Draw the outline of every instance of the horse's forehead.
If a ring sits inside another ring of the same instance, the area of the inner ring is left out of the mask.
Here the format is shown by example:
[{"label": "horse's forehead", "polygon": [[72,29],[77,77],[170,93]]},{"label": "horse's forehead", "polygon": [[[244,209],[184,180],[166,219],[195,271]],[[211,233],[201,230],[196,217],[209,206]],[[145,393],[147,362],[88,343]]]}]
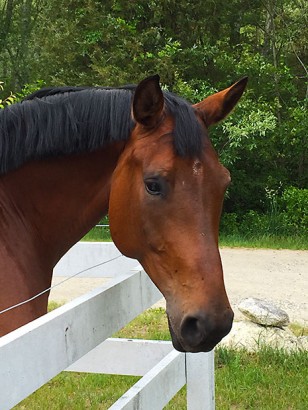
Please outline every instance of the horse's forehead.
[{"label": "horse's forehead", "polygon": [[187,157],[181,157],[175,154],[174,150],[172,145],[160,149],[152,151],[148,149],[147,154],[142,157],[142,168],[143,172],[157,174],[171,178],[179,178],[185,182],[202,179],[204,174],[204,164],[200,159]]},{"label": "horse's forehead", "polygon": [[174,142],[174,134],[170,128],[164,129],[165,133],[159,132],[150,133],[143,136],[137,135],[133,138],[131,147],[133,155],[137,163],[141,164],[141,169],[151,172],[156,170],[157,172],[170,173],[176,172],[179,175],[185,176],[185,178],[202,179],[209,172],[217,172],[219,175],[222,167],[219,161],[217,155],[208,138],[204,139],[203,149],[197,157],[183,156],[178,156],[175,151]]},{"label": "horse's forehead", "polygon": [[169,133],[160,137],[150,136],[139,140],[134,144],[133,151],[135,157],[145,163],[153,163],[162,161],[173,162],[175,159],[175,155],[172,136]]}]

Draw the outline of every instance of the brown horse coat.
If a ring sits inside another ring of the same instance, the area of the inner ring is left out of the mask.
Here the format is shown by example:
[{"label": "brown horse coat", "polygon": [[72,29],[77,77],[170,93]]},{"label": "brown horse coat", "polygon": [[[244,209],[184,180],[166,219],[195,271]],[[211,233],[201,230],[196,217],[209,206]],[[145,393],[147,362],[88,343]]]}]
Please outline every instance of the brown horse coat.
[{"label": "brown horse coat", "polygon": [[[234,107],[245,89],[247,78],[193,106],[173,95],[161,92],[158,75],[143,80],[136,88],[109,89],[71,88],[41,90],[23,102],[0,111],[0,255],[0,312],[31,297],[50,286],[53,267],[69,248],[75,243],[104,215],[109,212],[112,237],[121,252],[130,257],[137,258],[166,298],[169,323],[174,347],[184,351],[209,351],[231,329],[233,314],[225,291],[218,245],[218,228],[224,192],[230,181],[230,174],[219,162],[207,134],[208,127],[225,117]],[[0,314],[0,336],[46,313],[48,292],[34,300]]]}]

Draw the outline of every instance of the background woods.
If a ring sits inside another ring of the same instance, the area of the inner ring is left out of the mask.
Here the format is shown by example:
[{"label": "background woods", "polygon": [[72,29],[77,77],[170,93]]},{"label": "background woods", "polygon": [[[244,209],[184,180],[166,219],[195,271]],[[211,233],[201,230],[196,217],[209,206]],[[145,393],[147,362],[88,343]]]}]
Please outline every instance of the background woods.
[{"label": "background woods", "polygon": [[212,139],[223,163],[230,169],[234,181],[227,196],[222,227],[224,232],[248,234],[256,229],[267,234],[283,235],[292,232],[298,234],[307,230],[308,172],[307,105],[308,3],[302,0],[232,0],[228,1],[134,0],[129,2],[121,0],[75,0],[0,0],[0,78],[4,88],[1,92],[2,106],[13,102],[10,93],[20,96],[44,85],[117,85],[137,82],[148,74],[159,73],[164,86],[194,103],[214,91],[225,87],[245,75],[249,75],[249,87],[240,106],[226,121],[212,130]]}]

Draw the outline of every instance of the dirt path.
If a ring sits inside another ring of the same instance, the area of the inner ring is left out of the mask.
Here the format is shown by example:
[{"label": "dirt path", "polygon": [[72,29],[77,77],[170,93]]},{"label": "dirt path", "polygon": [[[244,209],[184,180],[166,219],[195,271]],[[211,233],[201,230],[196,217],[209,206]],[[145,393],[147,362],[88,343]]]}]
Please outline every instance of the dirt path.
[{"label": "dirt path", "polygon": [[[269,250],[233,248],[235,249],[225,248],[221,252],[224,269],[226,288],[237,319],[241,318],[241,314],[236,307],[240,300],[247,297],[253,297],[270,300],[285,310],[289,314],[291,321],[299,322],[308,325],[308,251]],[[68,301],[106,282],[106,279],[86,279],[72,279],[52,290],[50,300],[63,301]],[[53,279],[53,284],[57,283],[62,279],[58,277]],[[164,301],[159,304],[164,306]]]},{"label": "dirt path", "polygon": [[[308,251],[271,250],[235,249],[222,249],[221,252],[225,275],[225,281],[226,287],[232,306],[236,306],[241,299],[248,297],[253,297],[266,299],[275,303],[282,308],[289,314],[291,321],[304,322],[308,325]],[[236,316],[240,318],[240,313],[235,309]]]}]

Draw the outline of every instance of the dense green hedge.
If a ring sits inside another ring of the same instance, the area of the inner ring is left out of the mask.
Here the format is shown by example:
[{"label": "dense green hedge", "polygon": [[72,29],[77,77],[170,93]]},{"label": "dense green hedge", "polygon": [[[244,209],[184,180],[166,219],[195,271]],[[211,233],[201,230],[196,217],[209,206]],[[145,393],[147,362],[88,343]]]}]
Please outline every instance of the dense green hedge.
[{"label": "dense green hedge", "polygon": [[229,213],[225,212],[222,216],[221,225],[221,232],[225,235],[238,235],[251,237],[255,235],[265,235],[288,236],[294,235],[299,236],[303,236],[307,235],[308,229],[308,189],[300,189],[293,187],[289,187],[283,191],[281,195],[271,191],[267,195],[269,200],[267,212],[263,213],[252,210],[241,213]]}]

